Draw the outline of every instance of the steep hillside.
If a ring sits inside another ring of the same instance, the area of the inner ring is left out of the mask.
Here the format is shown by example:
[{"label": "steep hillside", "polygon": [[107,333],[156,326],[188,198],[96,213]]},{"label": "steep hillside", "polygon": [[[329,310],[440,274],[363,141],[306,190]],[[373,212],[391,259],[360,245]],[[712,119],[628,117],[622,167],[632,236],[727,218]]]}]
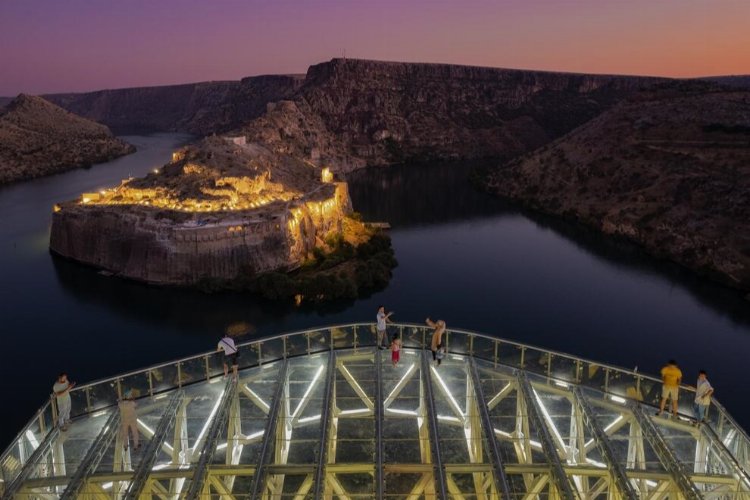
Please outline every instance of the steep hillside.
[{"label": "steep hillside", "polygon": [[650,253],[667,258],[735,287],[750,291],[750,91],[721,88],[709,83],[673,82],[628,100],[555,142],[496,170],[489,181],[491,191],[549,213],[575,218],[606,233],[620,235],[642,244]]},{"label": "steep hillside", "polygon": [[300,90],[291,101],[274,107],[264,116],[240,130],[251,141],[257,140],[273,145],[281,151],[293,151],[315,162],[328,164],[338,171],[349,171],[364,165],[381,165],[404,161],[492,157],[509,158],[536,148],[589,120],[628,95],[658,80],[648,78],[554,73],[435,64],[397,63],[373,61],[335,59],[311,67]]},{"label": "steep hillside", "polygon": [[75,115],[39,97],[29,96],[21,94],[0,112],[0,184],[47,175],[108,160],[135,151],[132,146],[114,137],[107,127]]},{"label": "steep hillside", "polygon": [[301,79],[295,76],[273,75],[246,78],[240,81],[206,82],[180,85],[103,90],[94,92],[77,94],[55,94],[44,97],[70,111],[106,125],[118,133],[145,133],[159,131],[180,131],[200,135],[225,132],[257,117],[264,111],[267,103],[289,97],[297,90]]}]

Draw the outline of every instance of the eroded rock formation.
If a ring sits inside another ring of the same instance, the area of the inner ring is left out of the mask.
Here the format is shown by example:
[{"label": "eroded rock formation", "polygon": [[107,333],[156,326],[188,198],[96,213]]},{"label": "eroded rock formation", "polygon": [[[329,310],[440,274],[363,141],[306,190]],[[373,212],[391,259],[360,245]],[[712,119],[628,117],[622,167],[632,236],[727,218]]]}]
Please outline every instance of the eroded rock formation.
[{"label": "eroded rock formation", "polygon": [[107,127],[75,115],[39,97],[21,94],[0,111],[0,184],[48,175],[109,160],[133,152],[136,148],[114,137]]},{"label": "eroded rock formation", "polygon": [[609,234],[619,235],[641,244],[651,254],[666,258],[734,287],[750,291],[750,91],[722,88],[712,84],[696,82],[673,82],[633,97],[560,139],[493,172],[488,184],[492,191],[548,213],[570,217]]}]

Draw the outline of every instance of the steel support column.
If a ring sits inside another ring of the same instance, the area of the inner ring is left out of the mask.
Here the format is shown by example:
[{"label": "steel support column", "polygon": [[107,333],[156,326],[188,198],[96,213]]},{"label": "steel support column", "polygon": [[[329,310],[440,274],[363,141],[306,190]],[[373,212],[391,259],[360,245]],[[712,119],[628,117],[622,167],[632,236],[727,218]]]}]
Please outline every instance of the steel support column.
[{"label": "steel support column", "polygon": [[484,434],[487,438],[491,458],[493,462],[494,474],[496,490],[502,495],[502,498],[511,498],[509,485],[505,473],[497,441],[489,415],[488,408],[481,385],[478,369],[473,357],[468,357],[469,364],[468,368],[474,390],[474,394],[476,398]]},{"label": "steel support column", "polygon": [[88,450],[84,458],[61,496],[61,500],[76,499],[85,483],[87,478],[95,472],[100,462],[119,430],[120,421],[121,417],[119,409],[115,408],[110,416],[102,428],[97,437]]},{"label": "steel support column", "polygon": [[19,473],[8,486],[5,490],[2,499],[12,499],[15,494],[21,487],[38,464],[41,459],[46,453],[51,452],[53,446],[59,434],[59,427],[55,426],[45,437],[28,459]]},{"label": "steel support column", "polygon": [[382,437],[383,433],[384,409],[382,369],[382,358],[380,348],[374,349],[374,361],[376,389],[374,414],[375,420],[376,449],[375,452],[375,491],[377,500],[382,500],[384,493],[384,484],[383,461],[384,454]]},{"label": "steel support column", "polygon": [[517,375],[519,390],[526,402],[526,407],[529,417],[537,429],[543,452],[547,460],[551,470],[551,478],[562,500],[577,500],[578,496],[574,491],[572,486],[564,470],[557,450],[554,445],[551,435],[542,416],[540,407],[530,383],[523,371],[518,371]]},{"label": "steel support column", "polygon": [[168,402],[154,434],[144,452],[143,458],[134,473],[133,478],[124,496],[124,500],[134,500],[138,499],[147,482],[153,466],[161,450],[162,443],[165,438],[170,426],[174,421],[177,414],[177,410],[182,398],[183,394],[182,390],[176,390]]},{"label": "steel support column", "polygon": [[254,499],[260,498],[265,482],[267,464],[269,460],[270,446],[274,439],[278,416],[284,388],[288,383],[288,370],[289,362],[287,358],[284,358],[279,373],[279,381],[275,390],[268,416],[262,444],[249,498]]},{"label": "steel support column", "polygon": [[322,498],[322,495],[326,479],[325,472],[328,456],[328,443],[330,432],[330,422],[335,401],[334,394],[334,384],[337,370],[336,363],[336,355],[334,351],[330,351],[328,356],[327,375],[323,398],[323,407],[321,413],[321,427],[318,452],[317,456],[318,462],[314,480],[314,494],[313,498]]},{"label": "steel support column", "polygon": [[679,488],[687,500],[698,500],[703,497],[695,485],[689,480],[689,475],[667,444],[650,418],[638,403],[632,403],[631,408],[632,412],[641,429],[643,436],[649,442],[665,468]]},{"label": "steel support column", "polygon": [[579,387],[573,387],[574,400],[581,410],[584,421],[594,435],[595,443],[606,462],[613,481],[623,498],[638,498],[637,493],[628,479],[624,469],[621,464],[617,461],[613,451],[609,445],[609,438],[594,417],[594,413],[586,398],[582,393]]},{"label": "steel support column", "polygon": [[421,359],[421,365],[422,379],[425,390],[425,401],[422,402],[425,406],[427,410],[431,455],[434,475],[438,498],[444,499],[448,498],[448,491],[445,470],[441,459],[439,434],[437,424],[437,420],[430,369],[430,363],[428,357],[428,351],[423,351]]},{"label": "steel support column", "polygon": [[230,377],[226,384],[222,397],[215,415],[206,434],[206,438],[200,453],[200,457],[195,468],[186,498],[190,500],[196,500],[200,498],[202,489],[206,483],[207,475],[207,469],[216,449],[218,439],[222,429],[226,426],[229,412],[229,407],[237,391],[238,382]]}]

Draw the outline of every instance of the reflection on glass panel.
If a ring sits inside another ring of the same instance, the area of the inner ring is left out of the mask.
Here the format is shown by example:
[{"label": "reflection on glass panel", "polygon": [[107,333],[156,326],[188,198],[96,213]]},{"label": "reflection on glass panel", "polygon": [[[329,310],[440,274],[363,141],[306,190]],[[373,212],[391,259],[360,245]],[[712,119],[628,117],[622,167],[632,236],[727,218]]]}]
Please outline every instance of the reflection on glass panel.
[{"label": "reflection on glass panel", "polygon": [[177,366],[175,365],[165,365],[151,370],[151,374],[152,382],[155,394],[167,390],[171,389],[179,385]]},{"label": "reflection on glass panel", "polygon": [[125,394],[129,390],[131,391],[134,398],[140,398],[149,395],[149,378],[147,372],[142,372],[123,377],[119,382],[121,394]]}]

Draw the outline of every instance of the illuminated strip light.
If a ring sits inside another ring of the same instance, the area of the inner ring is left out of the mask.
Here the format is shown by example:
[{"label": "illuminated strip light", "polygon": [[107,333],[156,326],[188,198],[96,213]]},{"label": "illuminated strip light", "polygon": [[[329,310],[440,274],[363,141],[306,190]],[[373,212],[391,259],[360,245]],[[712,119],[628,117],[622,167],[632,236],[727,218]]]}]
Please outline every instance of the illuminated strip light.
[{"label": "illuminated strip light", "polygon": [[311,417],[300,418],[298,421],[300,424],[312,422],[320,419],[321,415],[319,414],[320,415],[309,416]]},{"label": "illuminated strip light", "polygon": [[407,378],[412,375],[412,374],[416,368],[416,364],[414,363],[410,365],[410,366],[390,393],[386,398],[384,402],[384,406],[387,410],[393,399],[395,399],[396,392],[401,390]]},{"label": "illuminated strip light", "polygon": [[547,421],[548,425],[551,429],[555,437],[558,441],[558,444],[562,446],[563,451],[567,453],[568,447],[566,446],[562,437],[554,424],[554,422],[551,417],[536,390],[532,388],[532,390],[544,417]]},{"label": "illuminated strip light", "polygon": [[[155,432],[139,418],[137,418],[137,424],[143,427],[144,433],[146,437],[150,438],[154,436]],[[168,442],[164,441],[161,445],[169,449],[170,455],[173,451],[173,448]]]},{"label": "illuminated strip light", "polygon": [[371,410],[367,408],[361,408],[359,409],[354,409],[344,410],[339,413],[339,416],[344,415],[349,415],[360,414],[369,413]]},{"label": "illuminated strip light", "polygon": [[415,417],[419,416],[418,415],[417,411],[406,410],[391,408],[386,408],[385,411],[391,412],[393,413],[407,415]]},{"label": "illuminated strip light", "polygon": [[204,436],[212,422],[213,419],[218,410],[225,392],[225,388],[218,397],[216,403],[212,409],[203,427],[200,432],[192,449],[191,454],[195,453],[198,446],[201,442]]},{"label": "illuminated strip light", "polygon": [[565,382],[556,380],[555,382],[554,380],[555,385],[556,385],[563,388],[568,388],[569,386],[569,384]]},{"label": "illuminated strip light", "polygon": [[613,401],[620,404],[626,404],[627,402],[627,400],[626,399],[619,396],[611,395],[610,398]]},{"label": "illuminated strip light", "polygon": [[440,420],[455,423],[461,424],[462,420],[453,416],[437,415],[437,419]]},{"label": "illuminated strip light", "polygon": [[25,434],[27,439],[28,439],[33,449],[36,450],[39,446],[39,442],[34,434],[31,430],[27,430]]},{"label": "illuminated strip light", "polygon": [[245,388],[257,401],[256,402],[260,404],[264,409],[267,414],[270,410],[270,406],[256,393],[255,393],[246,383]]},{"label": "illuminated strip light", "polygon": [[102,410],[92,414],[91,417],[95,418],[98,417],[105,415],[108,413],[106,410]]},{"label": "illuminated strip light", "polygon": [[[501,437],[511,440],[516,440],[521,438],[515,437],[511,434],[496,428],[492,428],[494,432]],[[530,439],[529,444],[534,448],[540,451],[543,449],[540,442]]]},{"label": "illuminated strip light", "polygon": [[455,412],[462,418],[465,418],[465,414],[456,401],[448,387],[438,373],[435,367],[433,365],[431,368],[433,373],[437,379],[444,392],[447,394]]},{"label": "illuminated strip light", "polygon": [[103,483],[101,487],[105,490],[109,490],[113,486],[113,482],[105,482],[107,483]]},{"label": "illuminated strip light", "polygon": [[[625,418],[622,415],[618,415],[620,416],[616,417],[614,421],[613,421],[605,427],[603,428],[603,432],[606,433],[616,425],[622,420]],[[595,439],[592,438],[584,444],[584,448],[589,448],[590,445],[594,443]]]},{"label": "illuminated strip light", "polygon": [[[304,394],[297,407],[292,414],[292,420],[294,420],[297,416],[316,384],[321,375],[325,365],[321,365],[317,371],[312,381],[306,390]],[[300,419],[299,422],[301,422],[305,419]]]}]

